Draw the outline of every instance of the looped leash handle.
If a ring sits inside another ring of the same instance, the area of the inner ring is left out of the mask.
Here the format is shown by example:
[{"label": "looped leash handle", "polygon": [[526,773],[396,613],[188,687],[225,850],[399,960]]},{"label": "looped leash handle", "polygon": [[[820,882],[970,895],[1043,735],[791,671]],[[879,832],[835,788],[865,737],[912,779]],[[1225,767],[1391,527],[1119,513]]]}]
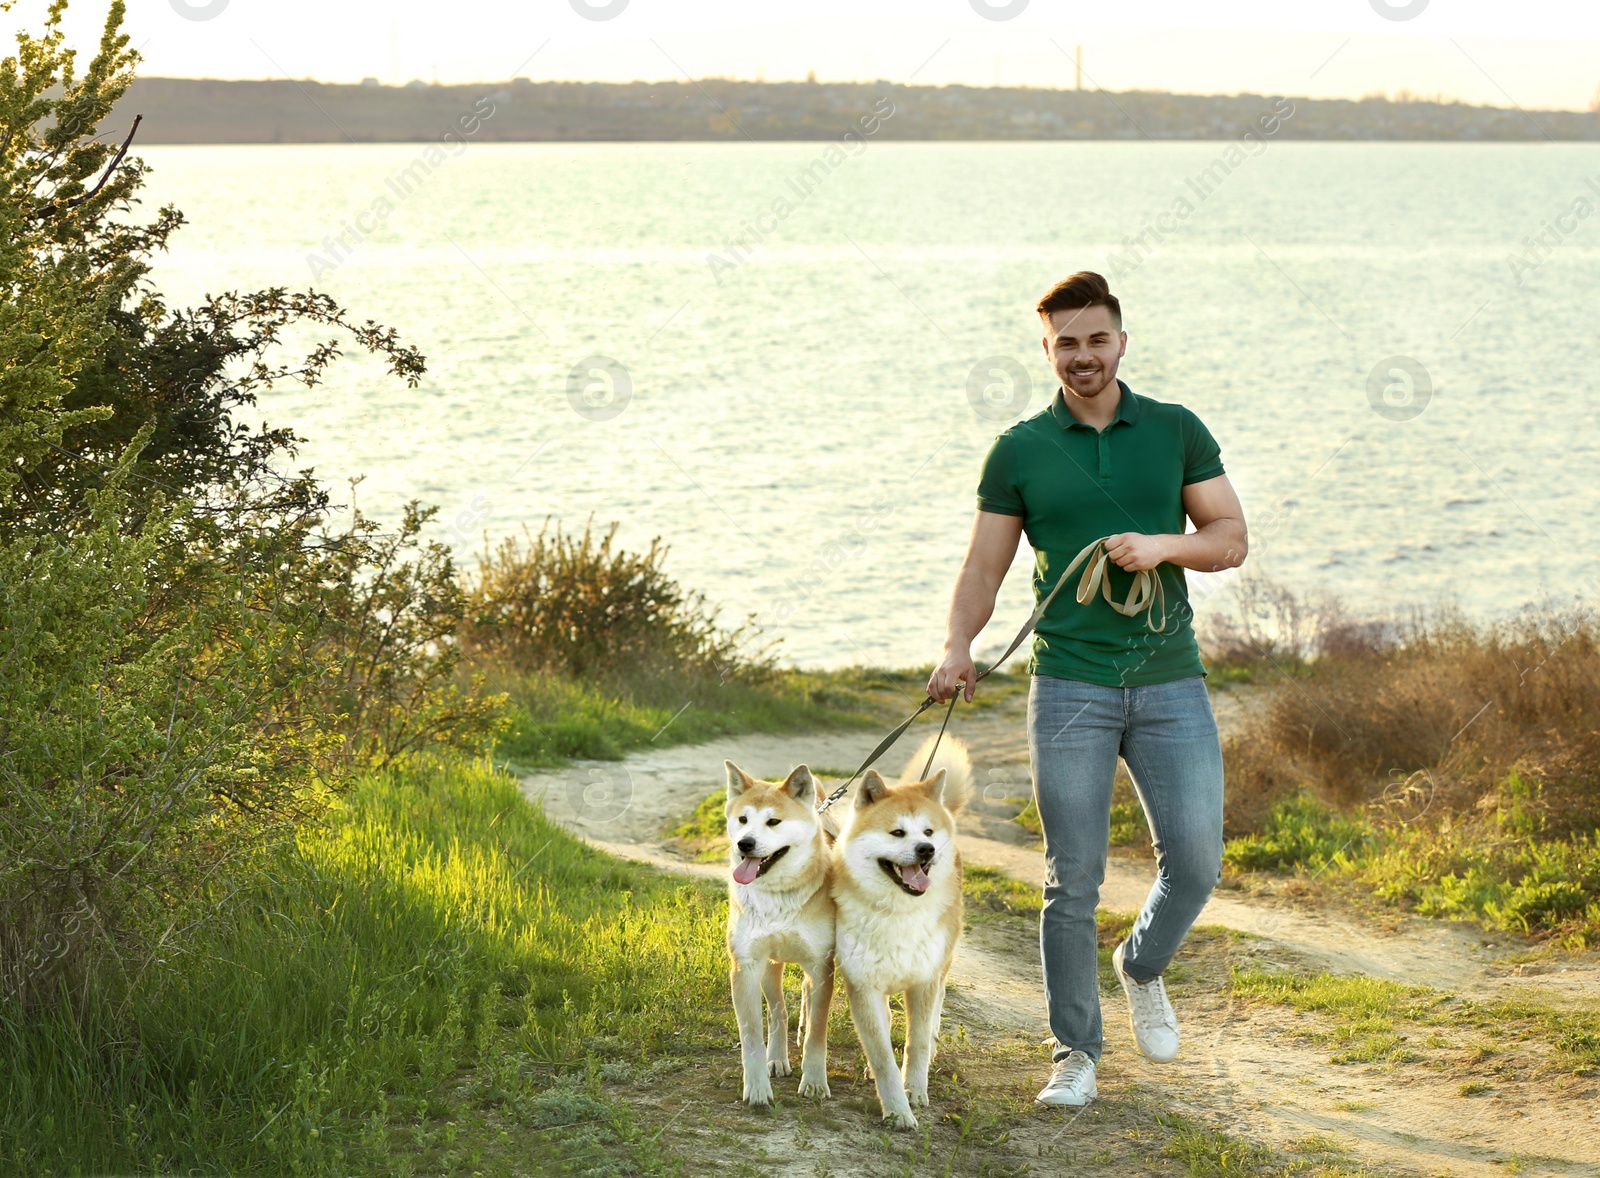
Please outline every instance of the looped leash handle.
[{"label": "looped leash handle", "polygon": [[[1108,567],[1112,563],[1104,545],[1110,537],[1102,537],[1085,546],[1063,572],[1056,588],[1084,561],[1089,560],[1075,595],[1079,604],[1088,604],[1099,590],[1108,604],[1119,613],[1130,618],[1145,613],[1147,628],[1159,633],[1165,630],[1166,612],[1164,588],[1156,569],[1139,570],[1133,573],[1133,580],[1125,600],[1119,603],[1113,597]],[[1152,618],[1157,608],[1160,612],[1161,623],[1157,624]],[[1042,609],[1036,611],[1036,617],[1042,617]]]},{"label": "looped leash handle", "polygon": [[[1088,604],[1098,588],[1113,608],[1129,618],[1146,611],[1146,626],[1158,632],[1164,630],[1166,618],[1164,588],[1155,569],[1137,571],[1125,602],[1119,603],[1113,598],[1107,566],[1111,563],[1105,548],[1109,536],[1096,539],[1081,549],[1060,575],[1048,595],[1040,602],[1004,652],[975,678],[983,679],[1008,659],[1034,631],[1050,605],[1073,572],[1085,561],[1089,561],[1076,593],[1078,604]],[[1153,624],[1149,615],[1152,603],[1160,603],[1161,625]]]}]

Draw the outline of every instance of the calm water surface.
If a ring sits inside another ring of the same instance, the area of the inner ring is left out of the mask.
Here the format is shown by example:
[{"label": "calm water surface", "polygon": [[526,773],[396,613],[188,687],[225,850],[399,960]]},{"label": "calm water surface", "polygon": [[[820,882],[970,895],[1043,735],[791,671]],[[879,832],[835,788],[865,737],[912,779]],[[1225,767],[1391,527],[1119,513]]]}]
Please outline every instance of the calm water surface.
[{"label": "calm water surface", "polygon": [[[617,520],[627,544],[667,541],[670,572],[737,618],[753,612],[796,663],[908,665],[936,657],[948,594],[970,526],[978,464],[995,433],[1054,393],[1031,307],[1049,284],[1075,269],[1114,270],[1131,341],[1120,374],[1137,392],[1190,405],[1209,424],[1253,523],[1252,565],[1298,591],[1326,591],[1370,612],[1450,600],[1485,618],[1549,595],[1600,598],[1597,297],[1600,293],[1600,216],[1565,219],[1573,231],[1540,258],[1524,243],[1586,198],[1600,207],[1600,146],[1274,143],[1200,195],[1192,184],[1221,148],[1201,143],[874,144],[797,184],[818,145],[478,145],[402,175],[422,149],[395,145],[151,148],[150,207],[170,199],[191,219],[155,276],[172,300],[279,284],[328,290],[362,317],[395,326],[430,358],[427,380],[408,390],[368,361],[347,363],[320,389],[286,388],[262,400],[263,415],[309,439],[301,457],[331,481],[359,475],[362,509],[391,520],[411,497],[442,507],[437,533],[469,557],[483,542],[554,516],[568,527]],[[999,647],[1028,611],[1025,550],[1004,589],[986,645]],[[1228,608],[1227,575],[1191,578],[1202,612]],[[373,230],[342,252],[323,243],[349,226]],[[1123,244],[1150,224],[1163,232],[1139,253]],[[762,216],[782,197],[784,220]]]}]

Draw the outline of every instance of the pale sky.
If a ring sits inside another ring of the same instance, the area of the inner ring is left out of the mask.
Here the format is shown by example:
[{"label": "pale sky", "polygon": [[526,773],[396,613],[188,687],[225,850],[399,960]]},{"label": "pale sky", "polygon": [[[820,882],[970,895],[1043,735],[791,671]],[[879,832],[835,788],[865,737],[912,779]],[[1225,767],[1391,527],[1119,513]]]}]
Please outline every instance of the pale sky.
[{"label": "pale sky", "polygon": [[[504,80],[519,73],[535,80],[658,80],[713,76],[792,81],[814,70],[820,80],[887,80],[933,84],[1072,86],[1074,46],[1084,45],[1085,87],[1207,93],[1259,92],[1334,98],[1407,91],[1503,107],[1590,109],[1600,88],[1600,5],[1591,0],[1127,0],[1092,4],[1060,0],[808,0],[793,4],[744,0],[608,0],[562,0],[483,0],[469,5],[415,0],[129,0],[128,29],[143,55],[145,75],[224,78],[309,77],[329,82],[434,80],[451,83]],[[91,50],[106,8],[103,0],[75,0],[68,16],[78,45]],[[46,0],[19,0],[12,12],[0,14],[7,38],[17,27],[37,27]]]}]

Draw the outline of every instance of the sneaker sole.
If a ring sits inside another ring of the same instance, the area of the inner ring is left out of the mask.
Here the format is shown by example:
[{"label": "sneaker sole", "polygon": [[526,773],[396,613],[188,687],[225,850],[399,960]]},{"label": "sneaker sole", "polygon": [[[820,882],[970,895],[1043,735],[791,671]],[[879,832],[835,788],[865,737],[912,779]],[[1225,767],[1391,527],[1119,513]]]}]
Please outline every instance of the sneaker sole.
[{"label": "sneaker sole", "polygon": [[1035,1102],[1050,1107],[1084,1107],[1097,1098],[1097,1088],[1090,1091],[1084,1099],[1080,1100],[1061,1099],[1053,1100],[1047,1100],[1040,1096],[1036,1096]]}]

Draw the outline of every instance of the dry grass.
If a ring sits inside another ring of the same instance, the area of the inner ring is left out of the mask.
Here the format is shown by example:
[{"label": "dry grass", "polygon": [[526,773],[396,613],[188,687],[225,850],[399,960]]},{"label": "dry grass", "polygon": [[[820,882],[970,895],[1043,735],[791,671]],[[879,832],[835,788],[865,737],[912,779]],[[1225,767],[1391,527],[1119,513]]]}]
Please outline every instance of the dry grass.
[{"label": "dry grass", "polygon": [[1322,799],[1345,806],[1377,805],[1407,814],[1422,806],[1468,812],[1483,803],[1513,771],[1538,782],[1546,832],[1558,837],[1600,826],[1600,620],[1592,612],[1534,608],[1500,624],[1473,623],[1455,612],[1417,613],[1401,621],[1353,622],[1335,602],[1309,606],[1274,588],[1246,583],[1238,617],[1214,626],[1208,642],[1211,661],[1266,685],[1271,695],[1260,717],[1229,742],[1230,834],[1252,830],[1273,804],[1308,786]]},{"label": "dry grass", "polygon": [[1245,581],[1237,616],[1212,628],[1209,659],[1231,675],[1263,684],[1268,697],[1256,717],[1224,744],[1228,781],[1226,824],[1235,863],[1291,870],[1313,863],[1293,849],[1313,847],[1324,861],[1432,914],[1476,917],[1503,928],[1585,944],[1600,938],[1600,623],[1593,611],[1538,608],[1495,623],[1475,623],[1448,609],[1384,621],[1353,621],[1336,602],[1306,603],[1269,584]]}]

